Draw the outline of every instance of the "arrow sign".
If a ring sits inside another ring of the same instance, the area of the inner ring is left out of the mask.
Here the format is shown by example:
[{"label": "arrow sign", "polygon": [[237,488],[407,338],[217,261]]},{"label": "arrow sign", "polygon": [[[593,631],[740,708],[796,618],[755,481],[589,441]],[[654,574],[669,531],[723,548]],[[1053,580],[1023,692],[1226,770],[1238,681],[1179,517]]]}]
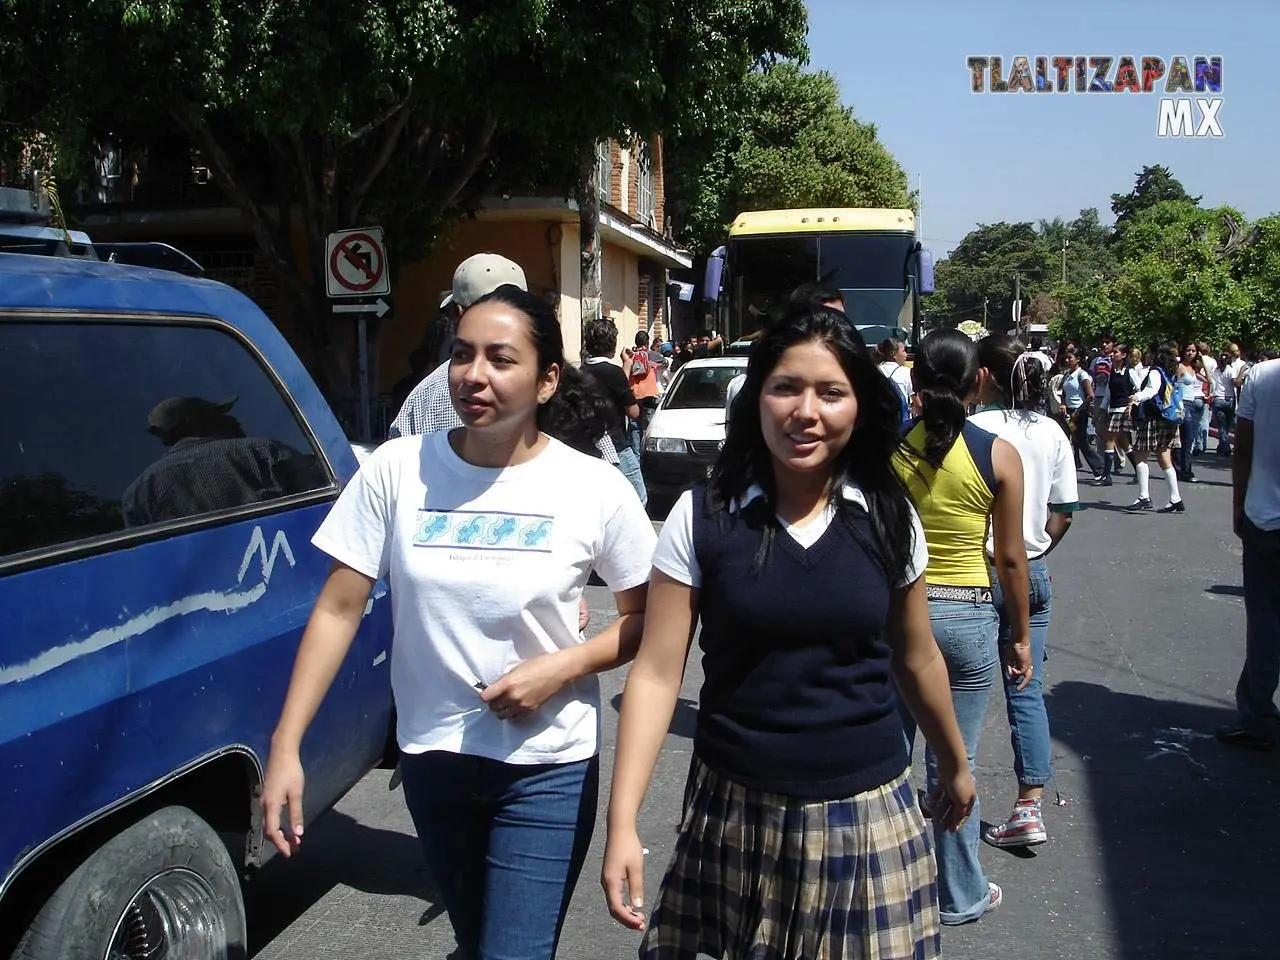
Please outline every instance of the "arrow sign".
[{"label": "arrow sign", "polygon": [[371,303],[337,303],[332,306],[333,313],[375,313],[378,318],[383,317],[390,309],[389,305],[383,298],[379,298]]}]

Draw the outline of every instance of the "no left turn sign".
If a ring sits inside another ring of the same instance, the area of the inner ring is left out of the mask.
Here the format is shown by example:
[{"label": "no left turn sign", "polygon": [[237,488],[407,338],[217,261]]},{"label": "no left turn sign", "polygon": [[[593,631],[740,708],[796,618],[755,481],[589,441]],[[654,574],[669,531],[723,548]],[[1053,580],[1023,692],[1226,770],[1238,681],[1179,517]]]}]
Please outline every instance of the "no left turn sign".
[{"label": "no left turn sign", "polygon": [[391,291],[382,227],[371,227],[339,231],[330,234],[326,244],[327,292],[330,297],[361,297],[386,295]]}]

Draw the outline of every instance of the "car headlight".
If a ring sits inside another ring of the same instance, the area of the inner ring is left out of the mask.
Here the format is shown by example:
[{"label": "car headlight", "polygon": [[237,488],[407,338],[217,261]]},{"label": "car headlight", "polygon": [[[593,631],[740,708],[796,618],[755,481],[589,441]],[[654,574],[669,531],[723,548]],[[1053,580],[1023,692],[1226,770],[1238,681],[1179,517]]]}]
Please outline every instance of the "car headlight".
[{"label": "car headlight", "polygon": [[650,437],[645,440],[645,450],[649,452],[660,453],[685,454],[689,451],[685,440],[677,438],[659,437]]}]

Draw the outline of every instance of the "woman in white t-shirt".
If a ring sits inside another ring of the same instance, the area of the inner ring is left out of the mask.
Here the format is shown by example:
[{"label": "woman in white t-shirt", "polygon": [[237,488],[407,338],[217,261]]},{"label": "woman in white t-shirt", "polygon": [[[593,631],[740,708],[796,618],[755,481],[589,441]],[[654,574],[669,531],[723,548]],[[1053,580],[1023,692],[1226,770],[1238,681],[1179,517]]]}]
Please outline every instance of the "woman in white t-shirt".
[{"label": "woman in white t-shirt", "polygon": [[902,340],[895,338],[886,338],[875,347],[875,357],[877,361],[877,367],[893,384],[901,397],[904,422],[915,414],[913,407],[914,390],[910,370],[906,365],[907,355],[905,344]]},{"label": "woman in white t-shirt", "polygon": [[[1043,664],[1047,658],[1046,643],[1052,603],[1051,579],[1044,559],[1066,534],[1079,501],[1072,445],[1054,420],[1031,409],[1044,394],[1045,370],[1020,341],[1005,335],[990,335],[979,342],[979,390],[982,407],[969,421],[1015,446],[1022,460],[1024,483],[1024,538],[1028,559],[1032,661],[1035,666],[1031,681],[1020,690],[1015,680],[1005,679],[1005,696],[1018,784],[1018,799],[1007,821],[984,830],[983,839],[997,847],[1030,846],[1047,840],[1042,811],[1042,794],[1052,775],[1049,725],[1044,700]],[[999,585],[993,576],[996,605],[999,613],[1002,646],[1009,628]]]},{"label": "woman in white t-shirt", "polygon": [[[506,285],[467,308],[459,323],[448,370],[452,402],[465,425],[459,430],[388,440],[364,463],[312,540],[336,561],[304,632],[279,725],[274,734],[262,800],[265,834],[286,857],[300,844],[303,771],[298,746],[353,638],[375,580],[389,580],[394,628],[391,670],[405,795],[432,877],[452,921],[461,956],[550,960],[596,822],[600,693],[596,673],[630,661],[640,641],[655,533],[633,488],[613,466],[586,454],[603,428],[603,398],[565,361],[559,322],[544,300]],[[619,618],[601,634],[584,641],[578,631],[578,600],[593,568],[616,593]],[[292,829],[282,828],[282,807],[288,805]]]}]

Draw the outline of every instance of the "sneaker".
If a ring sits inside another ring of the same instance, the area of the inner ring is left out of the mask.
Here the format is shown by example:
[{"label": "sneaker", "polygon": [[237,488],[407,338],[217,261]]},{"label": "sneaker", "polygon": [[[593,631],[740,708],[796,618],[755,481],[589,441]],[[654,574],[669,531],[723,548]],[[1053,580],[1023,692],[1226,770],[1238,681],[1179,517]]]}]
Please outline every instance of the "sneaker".
[{"label": "sneaker", "polygon": [[1215,733],[1216,738],[1220,741],[1228,744],[1265,752],[1274,749],[1274,743],[1270,738],[1240,726],[1227,726],[1218,729]]},{"label": "sneaker", "polygon": [[1021,847],[1042,844],[1048,839],[1041,812],[1042,808],[1040,800],[1018,800],[1006,823],[989,827],[983,833],[983,839],[989,844],[998,848]]},{"label": "sneaker", "polygon": [[1184,502],[1180,500],[1176,502],[1169,502],[1155,512],[1162,514],[1177,513],[1184,513],[1186,508]]},{"label": "sneaker", "polygon": [[1137,512],[1143,510],[1149,510],[1153,508],[1153,502],[1148,498],[1140,498],[1123,509],[1127,511],[1132,512]]},{"label": "sneaker", "polygon": [[988,905],[984,914],[997,910],[1003,901],[1003,895],[1001,887],[993,882],[989,881],[989,900]]}]

